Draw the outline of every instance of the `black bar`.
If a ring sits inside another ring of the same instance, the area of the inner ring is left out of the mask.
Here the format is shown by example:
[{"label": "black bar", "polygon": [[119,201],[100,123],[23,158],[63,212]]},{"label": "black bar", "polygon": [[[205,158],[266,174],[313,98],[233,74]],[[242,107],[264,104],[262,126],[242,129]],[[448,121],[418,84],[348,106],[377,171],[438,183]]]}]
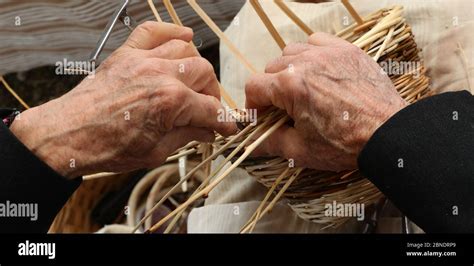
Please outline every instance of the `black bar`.
[{"label": "black bar", "polygon": [[[176,263],[195,264],[199,263],[212,264],[241,263],[283,263],[293,265],[303,263],[319,264],[324,263],[355,263],[374,264],[397,263],[465,263],[473,266],[474,258],[474,235],[348,235],[310,234],[292,235],[288,234],[276,235],[216,235],[212,234],[178,235],[79,235],[0,235],[0,266],[16,263],[41,263],[68,264],[72,263],[131,264],[153,263],[157,265]],[[26,243],[26,239],[31,243],[55,243],[55,259],[49,259],[45,256],[19,256],[19,243]],[[406,252],[421,252],[421,256],[414,257],[408,256]],[[445,252],[442,257],[431,256],[435,253],[423,253],[428,252]]]}]

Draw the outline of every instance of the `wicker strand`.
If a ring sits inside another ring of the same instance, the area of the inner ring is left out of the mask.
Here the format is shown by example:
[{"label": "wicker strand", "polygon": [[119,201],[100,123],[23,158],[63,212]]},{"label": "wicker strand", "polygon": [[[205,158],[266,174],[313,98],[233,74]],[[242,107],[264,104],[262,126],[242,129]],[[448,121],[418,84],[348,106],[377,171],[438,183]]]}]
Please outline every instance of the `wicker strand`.
[{"label": "wicker strand", "polygon": [[162,22],[162,20],[153,2],[153,0],[147,0],[149,6],[156,19],[158,22]]},{"label": "wicker strand", "polygon": [[29,109],[30,107],[16,92],[6,81],[3,76],[0,75],[0,80],[3,84],[6,90],[10,92],[9,93],[26,109]]},{"label": "wicker strand", "polygon": [[293,21],[296,25],[308,35],[310,35],[314,33],[312,29],[299,18],[291,9],[287,6],[283,0],[274,0],[275,4]]},{"label": "wicker strand", "polygon": [[267,15],[258,1],[259,0],[250,0],[250,2],[252,6],[271,35],[282,51],[286,46],[286,44]]},{"label": "wicker strand", "polygon": [[[213,178],[224,168],[227,163],[231,161],[231,159],[235,157],[238,153],[242,149],[255,137],[263,131],[273,120],[269,119],[268,120],[264,120],[262,124],[255,128],[253,132],[252,132],[235,148],[233,150],[213,171],[202,183],[191,196],[192,197],[206,187],[208,183]],[[173,220],[164,231],[166,233],[170,232],[175,223],[179,220],[179,217],[183,214],[185,209],[176,214]],[[208,192],[203,195],[203,197],[207,197]]]},{"label": "wicker strand", "polygon": [[255,221],[256,222],[250,223],[250,225],[242,230],[242,233],[251,232],[252,232],[256,225],[259,220],[266,214],[271,211],[274,206],[278,200],[282,197],[285,192],[295,180],[304,169],[302,168],[297,168],[295,172],[291,175],[289,179],[282,188],[272,200],[268,205],[261,213],[261,214],[256,216]]},{"label": "wicker strand", "polygon": [[132,233],[136,231],[152,213],[173,193],[180,187],[182,183],[188,180],[193,174],[207,163],[214,159],[224,151],[232,144],[246,134],[252,127],[247,127],[232,138],[228,142],[212,155],[208,157],[187,173],[185,177],[184,177],[168,191],[166,195],[157,203],[151,208],[149,213],[146,214],[140,222],[134,229]]},{"label": "wicker strand", "polygon": [[263,209],[273,193],[277,187],[286,176],[290,169],[291,168],[286,168],[278,177],[272,185],[256,210],[247,222],[241,229],[241,233],[243,233],[244,229],[248,227],[251,223],[257,223],[257,219],[260,215]]},{"label": "wicker strand", "polygon": [[187,0],[188,3],[200,17],[208,26],[219,38],[230,50],[237,58],[238,60],[242,62],[245,67],[252,73],[256,73],[257,71],[255,67],[249,62],[237,48],[225,35],[214,22],[197,3],[196,0]]},{"label": "wicker strand", "polygon": [[353,7],[348,0],[342,0],[342,3],[349,12],[354,19],[357,23],[357,24],[362,25],[364,24],[364,22],[363,20]]},{"label": "wicker strand", "polygon": [[179,212],[187,207],[193,202],[202,196],[206,195],[224,179],[232,171],[244,160],[266,139],[283,124],[288,121],[288,117],[285,116],[272,126],[264,133],[254,142],[246,148],[244,153],[228,168],[218,177],[211,183],[206,187],[198,193],[191,197],[184,203],[177,208],[171,213],[165,217],[153,226],[150,230],[152,232],[156,230],[168,220]]}]

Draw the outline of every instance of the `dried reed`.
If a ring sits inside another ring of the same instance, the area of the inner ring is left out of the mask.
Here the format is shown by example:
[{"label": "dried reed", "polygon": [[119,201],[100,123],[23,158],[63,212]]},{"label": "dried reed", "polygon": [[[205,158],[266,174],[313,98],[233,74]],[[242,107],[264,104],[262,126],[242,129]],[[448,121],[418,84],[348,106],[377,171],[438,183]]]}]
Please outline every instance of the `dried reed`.
[{"label": "dried reed", "polygon": [[16,92],[6,81],[3,76],[0,75],[0,80],[3,84],[6,90],[26,109],[29,109],[30,107]]}]

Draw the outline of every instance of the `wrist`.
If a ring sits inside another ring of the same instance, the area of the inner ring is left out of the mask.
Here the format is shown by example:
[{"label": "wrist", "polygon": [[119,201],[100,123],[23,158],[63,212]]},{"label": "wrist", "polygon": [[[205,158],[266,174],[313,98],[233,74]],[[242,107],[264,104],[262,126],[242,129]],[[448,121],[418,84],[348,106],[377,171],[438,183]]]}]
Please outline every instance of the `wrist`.
[{"label": "wrist", "polygon": [[49,133],[55,129],[50,129],[50,123],[43,123],[41,106],[26,110],[12,122],[10,130],[20,142],[24,145],[38,158],[59,174],[67,178],[77,177],[77,169],[74,167],[70,167],[70,163],[69,156],[67,154],[67,147],[60,145]]},{"label": "wrist", "polygon": [[399,97],[390,102],[389,103],[386,108],[374,113],[379,113],[373,117],[376,117],[371,124],[373,126],[368,126],[366,131],[362,142],[358,150],[357,155],[361,152],[363,148],[370,139],[378,129],[397,113],[408,105],[408,104],[403,98]]},{"label": "wrist", "polygon": [[[405,101],[402,97],[398,97],[393,103],[390,103],[384,113],[383,119],[380,122],[376,129],[377,129],[387,122],[388,120],[401,110],[407,106],[408,106],[408,102]],[[372,134],[375,133],[375,129],[373,133],[372,131]]]}]

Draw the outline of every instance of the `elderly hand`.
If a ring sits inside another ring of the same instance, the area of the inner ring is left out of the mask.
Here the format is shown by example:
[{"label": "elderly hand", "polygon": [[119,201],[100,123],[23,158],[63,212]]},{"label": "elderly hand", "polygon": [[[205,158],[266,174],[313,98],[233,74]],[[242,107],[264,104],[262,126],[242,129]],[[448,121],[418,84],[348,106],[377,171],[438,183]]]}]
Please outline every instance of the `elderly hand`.
[{"label": "elderly hand", "polygon": [[268,64],[265,73],[253,76],[246,85],[247,108],[264,109],[272,105],[285,110],[294,121],[294,125],[285,125],[269,137],[261,146],[258,152],[261,155],[275,155],[294,160],[297,165],[316,169],[337,171],[357,168],[357,156],[377,128],[407,104],[399,95],[388,77],[381,69],[376,62],[355,46],[339,38],[324,33],[316,33],[309,38],[307,44],[290,44],[283,50],[283,56]]},{"label": "elderly hand", "polygon": [[212,143],[215,131],[227,136],[237,130],[235,123],[217,122],[218,110],[224,108],[221,104],[218,84],[211,64],[199,56],[197,51],[189,43],[194,35],[191,29],[165,23],[147,22],[136,28],[122,47],[116,50],[98,69],[94,77],[87,78],[71,91],[63,96],[38,107],[30,109],[21,114],[21,119],[15,121],[11,127],[12,133],[41,159],[62,175],[72,177],[103,171],[124,171],[158,166],[175,150],[193,140]]}]

